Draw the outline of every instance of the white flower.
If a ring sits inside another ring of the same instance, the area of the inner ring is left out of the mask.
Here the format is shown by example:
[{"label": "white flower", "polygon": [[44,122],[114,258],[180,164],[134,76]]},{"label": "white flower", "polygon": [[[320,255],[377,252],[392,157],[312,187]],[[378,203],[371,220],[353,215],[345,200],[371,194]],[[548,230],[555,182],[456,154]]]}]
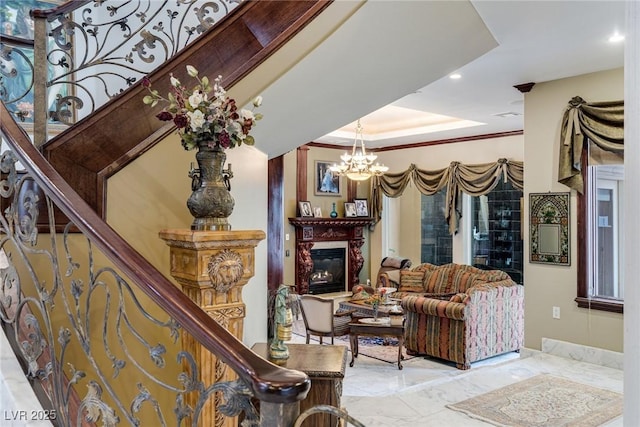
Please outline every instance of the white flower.
[{"label": "white flower", "polygon": [[180,86],[180,81],[171,74],[170,77],[171,86],[176,87]]},{"label": "white flower", "polygon": [[190,104],[194,109],[198,107],[203,101],[206,102],[207,98],[206,94],[201,91],[195,91],[188,99],[188,100]]},{"label": "white flower", "polygon": [[254,120],[254,116],[252,111],[244,109],[241,109],[240,114],[241,117],[245,120]]},{"label": "white flower", "polygon": [[244,135],[242,132],[242,127],[240,123],[236,121],[233,121],[229,123],[229,133],[238,135],[241,139],[244,139]]},{"label": "white flower", "polygon": [[194,77],[196,77],[198,74],[198,70],[194,67],[190,65],[188,65],[186,66],[189,76]]},{"label": "white flower", "polygon": [[214,90],[214,95],[219,98],[225,98],[226,92],[221,83],[222,79],[222,77],[220,74],[214,81],[214,85],[213,92]]},{"label": "white flower", "polygon": [[260,107],[262,103],[263,98],[261,97],[263,96],[256,96],[253,101],[253,106],[256,107]]},{"label": "white flower", "polygon": [[202,127],[205,122],[205,117],[203,113],[199,110],[195,110],[194,112],[187,112],[187,116],[189,117],[191,129],[194,131],[198,131],[198,128]]}]

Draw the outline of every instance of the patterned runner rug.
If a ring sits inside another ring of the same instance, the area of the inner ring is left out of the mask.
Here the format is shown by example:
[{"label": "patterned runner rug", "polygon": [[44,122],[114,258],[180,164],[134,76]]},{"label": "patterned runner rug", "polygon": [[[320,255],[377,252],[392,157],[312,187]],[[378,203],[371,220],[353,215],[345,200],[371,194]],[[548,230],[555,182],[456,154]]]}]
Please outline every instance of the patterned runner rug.
[{"label": "patterned runner rug", "polygon": [[542,374],[461,402],[446,406],[451,409],[462,412],[473,418],[479,419],[497,426],[528,427],[596,427],[623,414],[623,396],[619,393],[579,383],[547,374]]},{"label": "patterned runner rug", "polygon": [[[365,356],[391,364],[397,364],[398,352],[398,340],[394,338],[390,338],[385,341],[381,338],[373,337],[359,337],[359,353],[358,358]],[[294,321],[292,333],[298,338],[291,341],[304,343],[306,335],[303,321],[301,319]],[[334,344],[346,346],[350,350],[349,336],[342,336],[334,338]],[[419,356],[407,355],[403,348],[404,362]],[[312,335],[309,343],[319,343],[318,337]],[[322,340],[324,344],[330,344],[330,338],[326,337]]]}]

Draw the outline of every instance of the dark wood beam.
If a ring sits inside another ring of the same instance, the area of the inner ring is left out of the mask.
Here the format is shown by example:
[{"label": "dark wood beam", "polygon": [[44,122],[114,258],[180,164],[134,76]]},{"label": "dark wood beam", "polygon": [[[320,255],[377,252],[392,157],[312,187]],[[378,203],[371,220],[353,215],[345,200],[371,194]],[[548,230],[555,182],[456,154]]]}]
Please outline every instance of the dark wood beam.
[{"label": "dark wood beam", "polygon": [[520,91],[522,93],[528,93],[534,87],[535,83],[531,82],[529,83],[527,83],[515,85],[513,87]]},{"label": "dark wood beam", "polygon": [[284,280],[283,269],[284,263],[283,250],[284,248],[282,239],[284,226],[284,156],[279,156],[268,161],[268,216],[267,239],[268,248],[267,265],[267,285],[269,290],[276,290]]},{"label": "dark wood beam", "polygon": [[296,172],[297,176],[296,181],[296,202],[307,200],[307,179],[308,167],[307,163],[309,147],[305,146],[302,146],[297,149],[296,154]]}]

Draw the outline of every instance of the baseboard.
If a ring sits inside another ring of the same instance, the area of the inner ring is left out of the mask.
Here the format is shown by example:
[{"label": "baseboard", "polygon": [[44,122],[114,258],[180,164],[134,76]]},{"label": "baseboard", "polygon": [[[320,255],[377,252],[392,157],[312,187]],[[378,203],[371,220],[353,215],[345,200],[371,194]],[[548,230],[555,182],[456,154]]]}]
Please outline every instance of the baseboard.
[{"label": "baseboard", "polygon": [[621,370],[623,369],[623,353],[567,342],[546,338],[542,338],[542,352],[578,361],[590,363]]}]

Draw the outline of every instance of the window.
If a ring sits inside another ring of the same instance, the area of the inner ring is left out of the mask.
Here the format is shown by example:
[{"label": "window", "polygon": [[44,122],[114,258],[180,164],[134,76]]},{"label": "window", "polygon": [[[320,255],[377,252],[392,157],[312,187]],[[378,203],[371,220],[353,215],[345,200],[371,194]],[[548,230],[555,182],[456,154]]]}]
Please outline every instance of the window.
[{"label": "window", "polygon": [[449,227],[444,214],[446,203],[446,188],[434,194],[429,196],[422,194],[421,197],[421,263],[427,262],[436,265],[442,265],[452,262],[452,237],[449,233]]},{"label": "window", "polygon": [[505,271],[516,283],[523,283],[523,245],[521,233],[521,205],[522,191],[517,189],[509,182],[500,181],[490,193],[475,197],[470,197],[471,201],[470,205],[471,231],[472,235],[470,240],[471,264],[481,269],[497,269]]},{"label": "window", "polygon": [[624,287],[622,238],[624,231],[622,220],[624,173],[622,158],[607,154],[603,160],[601,151],[597,153],[597,147],[589,145],[589,156],[583,156],[583,174],[585,185],[584,195],[578,194],[578,242],[578,294],[576,300],[579,307],[618,312],[623,310]]}]

